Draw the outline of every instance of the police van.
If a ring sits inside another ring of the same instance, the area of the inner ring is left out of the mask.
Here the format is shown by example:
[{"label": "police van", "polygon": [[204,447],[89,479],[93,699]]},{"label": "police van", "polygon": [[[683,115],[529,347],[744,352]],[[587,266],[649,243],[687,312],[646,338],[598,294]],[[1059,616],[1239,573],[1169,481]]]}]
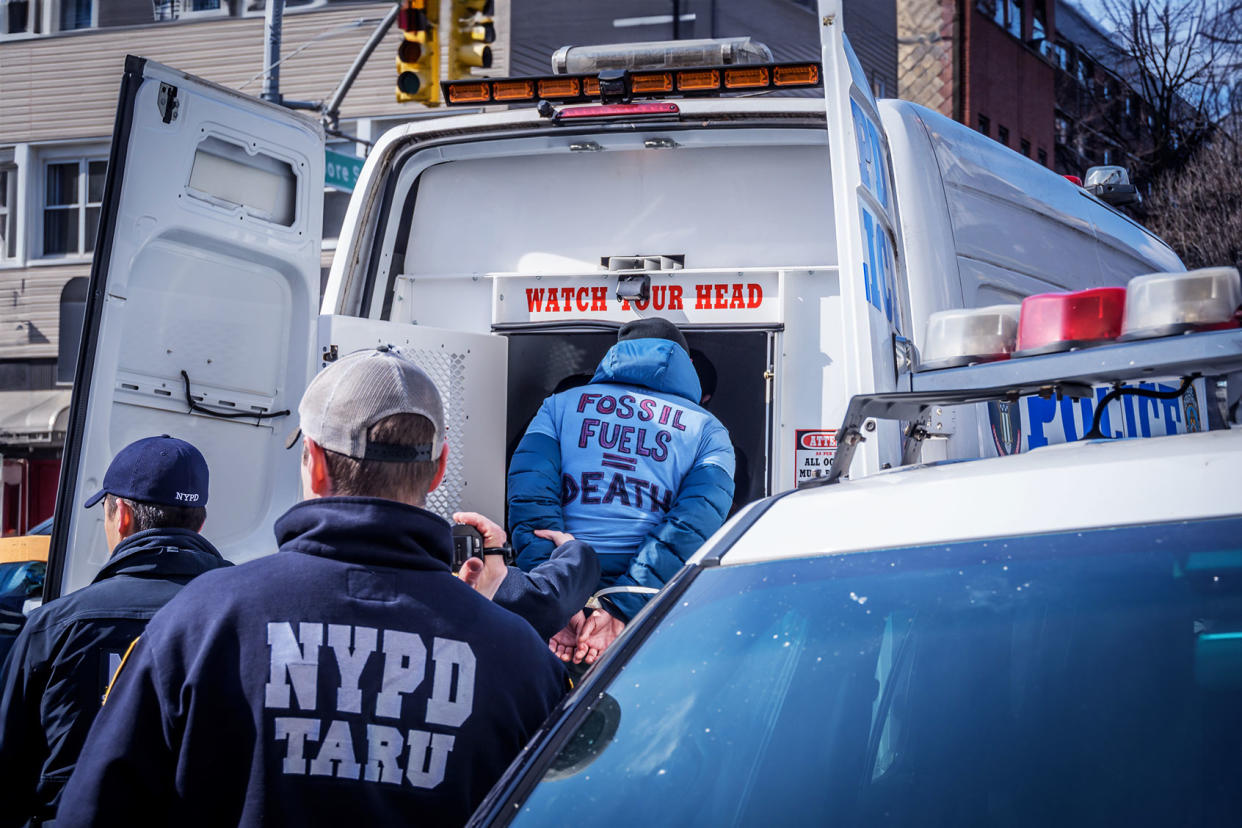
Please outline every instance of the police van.
[{"label": "police van", "polygon": [[[506,459],[544,395],[590,375],[623,321],[660,315],[682,326],[711,396],[703,402],[730,430],[738,459],[738,505],[826,474],[838,447],[837,427],[852,395],[896,389],[923,357],[956,359],[928,349],[928,324],[938,312],[1004,306],[1056,290],[1097,291],[1144,273],[1181,271],[1182,263],[1163,242],[1080,187],[962,125],[905,101],[875,100],[845,37],[839,0],[822,0],[821,63],[777,64],[732,41],[697,43],[676,67],[640,63],[634,50],[570,50],[561,72],[538,78],[464,81],[446,86],[447,99],[487,111],[421,121],[391,130],[374,146],[359,177],[320,301],[323,130],[307,118],[140,58],[126,60],[62,472],[48,596],[88,584],[106,555],[100,516],[79,508],[119,447],[140,436],[170,432],[199,446],[211,463],[214,483],[207,535],[236,562],[272,552],[272,521],[298,498],[297,456],[283,448],[303,388],[316,371],[343,353],[382,342],[401,346],[432,374],[444,392],[450,450],[448,476],[428,504],[443,515],[462,507],[502,516]],[[924,454],[954,457],[1013,451],[1081,435],[1092,399],[1065,406],[1036,396],[1009,407],[962,406],[931,411]],[[909,440],[898,423],[879,421],[852,455],[856,478],[899,464]],[[1187,412],[1179,404],[1112,423],[1118,432],[1159,434],[1187,430]],[[822,89],[822,98],[762,98],[756,94],[788,88]],[[995,318],[1001,328],[1012,322],[1012,307]]]},{"label": "police van", "polygon": [[[752,503],[725,525],[636,617],[573,694],[562,703],[477,811],[470,825],[549,825],[587,806],[592,824],[930,826],[1167,825],[1220,826],[1242,822],[1242,720],[1236,705],[1242,686],[1242,494],[1242,430],[1237,427],[1141,440],[1094,439],[1041,447],[1017,455],[899,468],[840,483],[807,486]],[[852,401],[841,432],[854,433],[851,416],[912,418],[934,405],[1017,398],[1040,388],[1069,397],[1102,382],[1126,398],[1161,393],[1132,384],[1145,376],[1174,376],[1177,391],[1202,376],[1235,427],[1242,366],[1242,329],[1211,331],[1144,340],[1138,337],[1174,331],[1199,314],[1195,276],[1166,282],[1160,307],[1146,306],[1144,282],[1130,285],[1132,340],[1089,349],[922,373],[907,391],[861,395]],[[1237,271],[1217,283],[1239,302]]]}]

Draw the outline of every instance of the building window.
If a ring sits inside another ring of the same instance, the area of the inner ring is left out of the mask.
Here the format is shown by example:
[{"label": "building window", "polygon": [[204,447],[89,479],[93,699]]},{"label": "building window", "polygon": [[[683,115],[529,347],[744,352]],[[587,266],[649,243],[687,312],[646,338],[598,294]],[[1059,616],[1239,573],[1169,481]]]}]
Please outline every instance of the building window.
[{"label": "building window", "polygon": [[39,21],[39,5],[38,0],[0,0],[0,36],[34,34],[40,32]]},{"label": "building window", "polygon": [[85,255],[94,251],[106,170],[106,160],[76,159],[68,161],[54,161],[46,163],[43,196],[42,251],[43,256]]},{"label": "building window", "polygon": [[1057,116],[1054,121],[1055,140],[1059,144],[1068,144],[1070,131],[1069,121],[1065,117]]},{"label": "building window", "polygon": [[997,131],[997,137],[999,142],[1008,147],[1009,135],[1009,131],[1007,127],[1000,125]]},{"label": "building window", "polygon": [[1022,0],[1005,0],[1007,23],[1006,30],[1013,36],[1020,39],[1022,38]]},{"label": "building window", "polygon": [[1045,0],[1035,0],[1032,13],[1032,20],[1031,43],[1042,53],[1046,55],[1050,54],[1053,44],[1048,38],[1046,20],[1046,5]]},{"label": "building window", "polygon": [[169,21],[198,16],[219,16],[228,14],[227,5],[220,0],[153,0],[153,12],[155,21]]},{"label": "building window", "polygon": [[875,78],[872,80],[873,94],[876,98],[881,98],[886,97],[886,85],[884,79],[880,78]]},{"label": "building window", "polygon": [[0,260],[11,260],[16,258],[17,225],[16,180],[16,167],[9,165],[1,165],[0,170]]},{"label": "building window", "polygon": [[976,0],[975,7],[980,13],[1000,26],[1004,28],[1004,4],[1005,0]]},{"label": "building window", "polygon": [[1048,156],[1046,150],[1042,148],[1037,150],[1037,158],[1040,165],[1047,166]]},{"label": "building window", "polygon": [[1062,42],[1058,40],[1051,46],[1051,55],[1054,65],[1058,68],[1065,71],[1070,71],[1071,67],[1071,59],[1068,47]]},{"label": "building window", "polygon": [[94,28],[97,24],[95,0],[58,0],[57,4],[59,17],[59,30],[66,31]]},{"label": "building window", "polygon": [[1079,83],[1086,87],[1090,88],[1092,77],[1093,79],[1093,67],[1090,61],[1084,57],[1080,55],[1077,66],[1077,76]]},{"label": "building window", "polygon": [[1029,140],[1025,139],[1021,139],[1020,144],[1020,151],[1023,156],[1030,158],[1031,154],[1031,144]]},{"label": "building window", "polygon": [[990,136],[990,118],[981,114],[978,117],[978,130],[985,136]]}]

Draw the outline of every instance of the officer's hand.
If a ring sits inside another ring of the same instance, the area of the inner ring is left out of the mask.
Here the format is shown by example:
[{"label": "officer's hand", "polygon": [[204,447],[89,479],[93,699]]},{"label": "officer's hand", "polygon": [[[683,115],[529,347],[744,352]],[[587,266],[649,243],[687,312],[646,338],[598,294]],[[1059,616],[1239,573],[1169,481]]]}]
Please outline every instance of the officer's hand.
[{"label": "officer's hand", "polygon": [[507,536],[502,527],[490,519],[476,512],[457,512],[452,515],[453,520],[458,523],[472,526],[482,533],[484,540],[483,544],[485,548],[502,547],[507,540]]},{"label": "officer's hand", "polygon": [[457,577],[486,598],[491,601],[508,573],[508,569],[501,555],[488,555],[482,560],[476,557],[468,558],[457,573]]},{"label": "officer's hand", "polygon": [[566,627],[555,635],[549,641],[549,648],[561,661],[568,662],[572,659],[578,644],[578,638],[582,627],[586,619],[583,611],[579,611],[569,621]]},{"label": "officer's hand", "polygon": [[573,535],[567,532],[547,529],[534,530],[534,534],[538,537],[551,540],[557,547],[559,547],[570,541],[575,539]]},{"label": "officer's hand", "polygon": [[624,622],[615,618],[601,609],[594,612],[585,622],[579,635],[577,647],[575,651],[573,660],[576,664],[584,661],[588,664],[593,664],[620,634],[624,627]]}]

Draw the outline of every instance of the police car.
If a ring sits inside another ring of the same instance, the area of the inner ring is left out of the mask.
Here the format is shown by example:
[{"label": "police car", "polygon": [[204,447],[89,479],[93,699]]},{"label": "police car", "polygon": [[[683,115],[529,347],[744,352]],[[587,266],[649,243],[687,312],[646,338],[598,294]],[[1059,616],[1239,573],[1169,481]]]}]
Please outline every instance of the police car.
[{"label": "police car", "polygon": [[[1089,384],[1169,376],[1179,388],[1200,377],[1212,392],[1205,432],[1145,439],[1097,439],[1043,447],[1011,456],[903,468],[760,500],[732,519],[646,609],[548,724],[475,815],[475,824],[556,824],[573,814],[600,824],[816,824],[886,826],[1235,825],[1242,821],[1242,719],[1237,702],[1242,686],[1242,433],[1235,427],[1242,333],[1236,328],[1142,341],[1143,334],[1184,330],[1188,304],[1215,292],[1232,317],[1240,299],[1235,270],[1218,279],[1197,274],[1162,283],[1158,307],[1140,300],[1151,280],[1130,285],[1132,342],[916,374],[912,390],[854,399],[840,433],[864,439],[870,418],[894,416],[918,433],[918,411],[942,404],[1010,398],[1042,387],[1051,398],[1089,393]],[[1142,405],[1160,404],[1152,387],[1130,386],[1106,405],[1118,420],[1126,397]]]}]

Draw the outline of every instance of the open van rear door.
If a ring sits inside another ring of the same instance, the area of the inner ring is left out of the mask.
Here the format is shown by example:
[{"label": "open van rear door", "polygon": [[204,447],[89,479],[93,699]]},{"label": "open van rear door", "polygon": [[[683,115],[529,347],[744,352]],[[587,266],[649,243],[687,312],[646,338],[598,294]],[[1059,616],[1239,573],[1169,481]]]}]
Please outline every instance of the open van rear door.
[{"label": "open van rear door", "polygon": [[129,57],[125,63],[59,488],[46,591],[47,599],[88,584],[107,557],[101,505],[86,511],[81,503],[100,486],[107,465],[120,448],[141,437],[165,433],[188,440],[204,452],[211,474],[206,535],[234,562],[273,552],[272,520],[298,499],[298,451],[285,451],[284,439],[295,423],[298,400],[317,367],[315,351],[319,292],[324,145],[321,127],[307,118],[144,59]]},{"label": "open van rear door", "polygon": [[[825,306],[824,341],[842,370],[835,376],[845,387],[825,389],[824,415],[830,428],[840,424],[850,397],[857,394],[896,390],[897,370],[894,340],[908,325],[907,303],[902,293],[904,265],[896,255],[901,250],[889,144],[871,90],[843,28],[842,0],[819,0],[821,48],[831,163],[840,299],[840,318],[828,318],[834,302]],[[860,476],[900,462],[900,438],[896,422],[881,422],[854,455],[852,473]]]}]

